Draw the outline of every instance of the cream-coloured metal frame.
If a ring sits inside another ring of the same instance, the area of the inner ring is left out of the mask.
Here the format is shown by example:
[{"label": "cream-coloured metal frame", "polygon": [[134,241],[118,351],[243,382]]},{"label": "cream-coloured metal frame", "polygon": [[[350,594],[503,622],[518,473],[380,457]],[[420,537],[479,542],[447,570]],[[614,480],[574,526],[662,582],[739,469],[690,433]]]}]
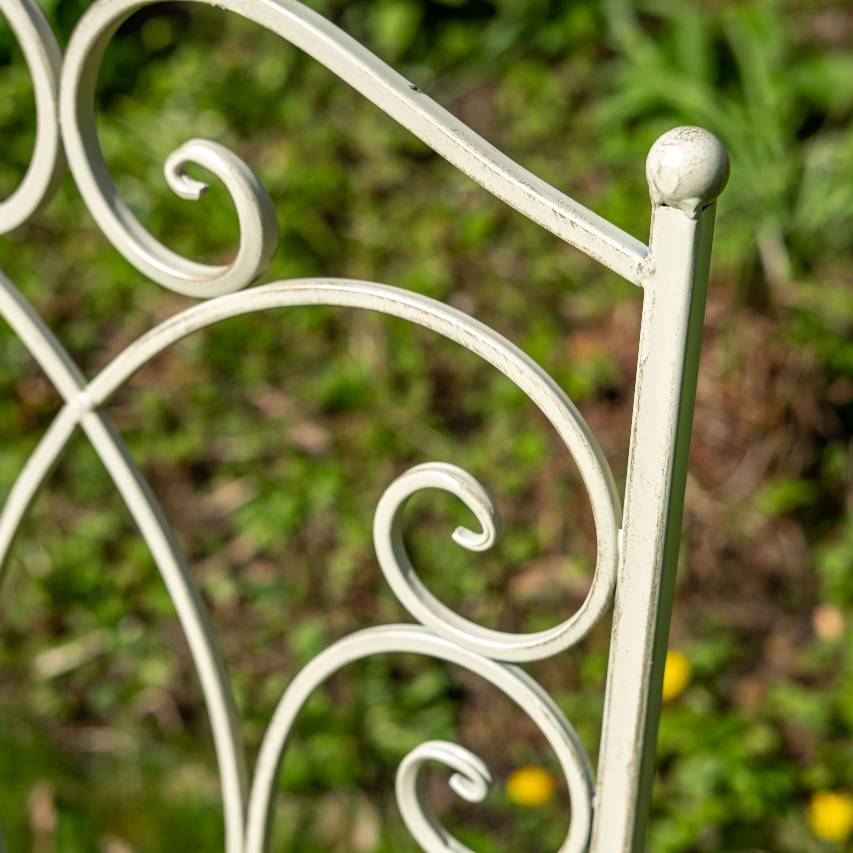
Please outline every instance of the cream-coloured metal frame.
[{"label": "cream-coloured metal frame", "polygon": [[[86,380],[62,345],[7,277],[0,273],[0,312],[61,394],[65,402],[8,492],[0,517],[0,571],[5,564],[19,526],[40,487],[78,426],[90,440],[130,511],[162,575],[185,633],[207,704],[221,779],[227,853],[262,853],[268,846],[277,772],[293,722],[312,690],[348,662],[380,653],[409,652],[442,659],[476,672],[510,697],[536,722],[561,762],[572,805],[562,852],[627,853],[643,849],[681,516],[716,197],[728,180],[728,155],[715,137],[700,128],[679,127],[663,135],[651,149],[646,168],[652,203],[651,237],[648,247],[510,160],[340,29],[295,0],[198,0],[249,18],[305,51],[495,196],[644,291],[634,406],[624,508],[604,455],[580,413],[553,379],[512,343],[468,315],[437,301],[394,287],[362,281],[318,278],[282,281],[245,289],[261,274],[275,251],[278,233],[274,205],[258,178],[240,158],[217,143],[196,138],[179,147],[165,162],[166,179],[180,197],[197,200],[207,187],[186,174],[188,163],[200,164],[224,182],[238,211],[241,241],[234,261],[224,267],[199,264],[173,253],[145,229],[118,194],[96,138],[95,91],[103,51],[123,20],[157,0],[96,0],[79,21],[63,58],[51,29],[35,0],[0,0],[0,8],[17,37],[30,69],[36,94],[37,134],[31,164],[18,189],[0,207],[0,233],[22,226],[48,200],[67,163],[90,212],[110,241],[140,272],[165,287],[205,301],[165,321],[128,347],[92,380]],[[529,635],[484,629],[445,607],[420,581],[403,544],[402,515],[409,496],[423,489],[445,489],[469,506],[481,529],[458,528],[452,535],[458,545],[474,551],[491,547],[501,523],[493,501],[480,483],[452,463],[432,462],[413,467],[388,486],[375,512],[374,539],[378,563],[392,589],[418,624],[380,625],[343,638],[325,650],[295,677],[274,711],[251,779],[247,771],[229,679],[200,596],[168,521],[104,408],[111,396],[144,364],[175,342],[224,318],[275,308],[323,304],[377,311],[422,325],[476,353],[515,383],[549,419],[575,460],[592,503],[597,539],[596,567],[589,592],[581,607],[558,626]],[[611,644],[601,745],[595,774],[582,744],[558,706],[518,664],[550,657],[576,644],[609,610],[613,601]],[[451,770],[450,785],[463,799],[483,799],[492,780],[482,761],[459,744],[431,741],[416,748],[401,762],[395,783],[399,808],[412,836],[429,853],[469,850],[442,827],[420,791],[420,773],[426,762],[439,762]]]}]

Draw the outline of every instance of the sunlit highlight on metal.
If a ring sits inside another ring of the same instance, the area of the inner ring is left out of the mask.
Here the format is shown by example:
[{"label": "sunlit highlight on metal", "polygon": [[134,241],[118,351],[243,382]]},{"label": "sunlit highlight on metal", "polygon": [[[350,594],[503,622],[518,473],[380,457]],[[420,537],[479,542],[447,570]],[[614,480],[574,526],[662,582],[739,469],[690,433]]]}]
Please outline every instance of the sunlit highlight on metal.
[{"label": "sunlit highlight on metal", "polygon": [[[97,0],[84,15],[70,40],[61,73],[59,48],[48,23],[33,0],[0,0],[29,66],[36,94],[37,126],[33,159],[19,187],[0,207],[0,234],[26,223],[49,197],[64,169],[63,145],[72,174],[90,212],[115,247],[145,276],[174,291],[207,300],[171,317],[125,349],[90,382],[10,279],[0,273],[0,312],[62,396],[64,404],[12,485],[0,514],[0,578],[26,512],[78,427],[86,434],[129,509],[169,591],[198,673],[212,728],[222,788],[226,853],[264,853],[269,845],[278,772],[293,724],[312,691],[345,665],[372,655],[407,652],[444,660],[476,673],[515,701],[540,729],[560,762],[571,802],[571,817],[561,853],[638,853],[643,847],[683,497],[716,197],[728,179],[728,155],[714,136],[699,128],[677,128],[661,137],[648,155],[647,170],[653,213],[649,248],[510,160],[336,26],[294,0],[194,0],[237,13],[271,30],[312,56],[495,196],[633,284],[645,289],[624,513],[606,458],[581,414],[553,379],[503,336],[455,308],[397,287],[348,279],[314,278],[278,282],[242,290],[261,275],[276,251],[278,225],[272,200],[254,172],[235,154],[212,140],[190,140],[169,156],[164,167],[168,185],[183,199],[198,200],[207,186],[187,175],[187,165],[200,164],[225,184],[236,209],[241,234],[234,261],[221,267],[201,264],[175,254],[144,228],[117,192],[96,138],[95,93],[101,58],[117,27],[133,13],[158,0]],[[403,543],[403,510],[413,493],[434,488],[453,494],[471,510],[480,529],[456,528],[451,538],[469,551],[484,551],[495,543],[502,527],[494,501],[480,483],[456,465],[433,461],[410,468],[387,487],[374,514],[374,543],[379,566],[400,602],[420,625],[382,625],[344,637],[320,654],[294,678],[274,711],[252,777],[247,772],[231,685],[202,600],[170,525],[103,406],[139,368],[184,337],[227,318],[271,309],[323,305],[384,313],[423,326],[477,354],[521,389],[553,425],[579,470],[593,510],[597,539],[596,565],[587,599],[559,625],[529,635],[503,632],[481,627],[444,606],[419,579]],[[597,780],[574,728],[546,692],[516,664],[547,658],[576,645],[605,615],[616,591]],[[429,853],[470,850],[446,831],[426,801],[421,783],[426,764],[437,762],[451,772],[449,787],[472,803],[485,799],[493,779],[484,762],[460,745],[432,740],[412,750],[400,764],[395,785],[400,812],[415,841]]]},{"label": "sunlit highlight on metal", "polygon": [[30,164],[21,183],[9,198],[0,203],[0,234],[10,231],[26,223],[50,197],[61,179],[65,163],[60,140],[60,130],[57,121],[58,92],[62,55],[53,31],[37,4],[31,0],[1,0],[0,11],[8,22],[22,50],[29,69],[35,93],[37,126],[35,144]]}]

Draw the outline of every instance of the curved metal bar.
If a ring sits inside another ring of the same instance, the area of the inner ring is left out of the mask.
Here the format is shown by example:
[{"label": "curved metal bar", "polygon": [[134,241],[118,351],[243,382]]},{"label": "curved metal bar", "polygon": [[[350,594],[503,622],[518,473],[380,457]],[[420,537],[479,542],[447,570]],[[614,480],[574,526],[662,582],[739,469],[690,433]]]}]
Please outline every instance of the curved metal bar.
[{"label": "curved metal bar", "polygon": [[65,161],[63,157],[58,120],[58,94],[62,55],[52,28],[37,3],[32,0],[0,0],[0,11],[6,18],[22,50],[32,78],[36,105],[36,134],[32,158],[23,179],[11,196],[0,203],[0,235],[24,225],[49,198],[57,186],[64,172]]},{"label": "curved metal bar", "polygon": [[[464,659],[478,661],[479,670],[497,665],[479,653],[506,660],[530,660],[546,657],[577,641],[607,609],[615,581],[619,509],[615,488],[607,462],[579,412],[552,379],[524,353],[494,331],[466,315],[439,302],[392,287],[353,280],[309,279],[264,286],[201,303],[161,324],[123,351],[88,387],[59,342],[5,276],[0,275],[0,311],[66,399],[64,407],[20,475],[0,520],[0,543],[10,540],[34,495],[78,423],[83,427],[127,504],[165,580],[188,639],[208,703],[220,765],[226,814],[227,850],[241,851],[246,782],[243,754],[238,745],[236,717],[228,681],[200,599],[168,523],[119,436],[99,407],[138,369],[169,346],[197,330],[226,318],[276,307],[323,304],[369,309],[410,320],[461,344],[495,366],[528,395],[553,424],[574,457],[590,495],[598,537],[598,560],[592,587],[584,606],[562,626],[535,635],[516,635],[487,631],[455,615],[429,596],[425,618],[411,602],[411,579],[396,578],[401,540],[393,533],[406,498],[418,489],[438,486],[458,494],[473,510],[484,528],[481,535],[461,528],[453,537],[462,545],[479,551],[492,545],[500,524],[493,503],[475,480],[454,466],[431,463],[409,472],[389,487],[377,511],[377,550],[383,570],[407,607],[443,636],[439,642],[450,644]],[[409,818],[419,825],[410,808]]]},{"label": "curved metal bar", "polygon": [[596,572],[585,601],[577,611],[557,626],[530,634],[518,634],[488,629],[461,616],[440,602],[420,580],[410,560],[404,543],[402,519],[406,503],[414,493],[428,489],[438,489],[457,495],[481,523],[482,533],[477,533],[466,528],[457,528],[451,536],[457,544],[470,550],[480,551],[488,549],[497,537],[500,526],[496,508],[490,496],[474,478],[458,467],[442,463],[427,463],[415,467],[404,473],[387,488],[380,501],[374,518],[374,540],[377,556],[386,578],[400,601],[419,622],[466,648],[491,658],[521,662],[552,656],[582,639],[600,619],[609,603],[613,581],[607,570]]},{"label": "curved metal bar", "polygon": [[449,780],[449,786],[461,797],[470,802],[480,802],[484,800],[492,784],[492,777],[484,762],[468,750],[454,743],[442,741],[428,741],[414,748],[401,762],[396,777],[396,795],[399,809],[408,829],[424,851],[449,850],[455,853],[475,853],[445,830],[434,813],[425,796],[420,784],[421,772],[428,762],[438,762],[455,771]]},{"label": "curved metal bar", "polygon": [[[526,673],[514,666],[484,658],[434,634],[426,627],[409,625],[389,625],[363,630],[338,641],[313,659],[293,680],[277,706],[262,743],[251,789],[245,853],[267,853],[277,775],[294,721],[313,691],[333,674],[349,663],[378,654],[406,652],[437,658],[463,667],[487,680],[515,702],[535,721],[557,756],[564,774],[572,805],[571,823],[567,835],[559,849],[560,853],[584,853],[587,848],[592,816],[592,772],[583,747],[571,725],[547,693]],[[441,834],[431,835],[423,833],[416,839],[428,853],[468,850],[441,829]],[[408,825],[412,818],[419,831],[426,816],[418,803],[412,800],[407,767],[400,805]],[[459,753],[469,767],[474,757],[466,750]],[[477,775],[483,776],[479,762]],[[414,761],[408,756],[402,764]]]},{"label": "curved metal bar", "polygon": [[[551,186],[504,155],[335,25],[295,0],[193,0],[231,11],[265,27],[309,54],[488,191],[562,239],[635,284],[642,284],[647,246]],[[222,269],[194,263],[170,251],[143,227],[120,196],[109,173],[98,141],[95,116],[95,92],[102,56],[117,28],[134,12],[161,0],[99,0],[87,10],[74,32],[66,52],[60,98],[60,109],[63,138],[71,169],[88,208],[108,238],[129,261],[154,280],[177,291],[195,296],[214,296],[241,286],[239,276],[225,276]],[[255,204],[251,195],[235,196],[236,203]]]},{"label": "curved metal bar", "polygon": [[[209,189],[207,184],[189,177],[186,171],[187,165],[196,164],[202,166],[215,175],[223,182],[235,203],[238,218],[240,243],[237,254],[231,264],[224,266],[199,265],[198,271],[188,270],[190,279],[180,284],[172,282],[172,288],[191,296],[207,297],[240,290],[264,272],[275,253],[278,241],[278,224],[274,205],[264,186],[248,166],[238,157],[222,145],[201,139],[194,139],[179,147],[166,160],[164,171],[168,184],[179,197],[188,200],[198,200]],[[160,280],[168,286],[164,271]]]},{"label": "curved metal bar", "polygon": [[201,598],[172,530],[155,497],[107,415],[97,410],[87,392],[84,379],[60,343],[8,279],[0,272],[0,312],[66,400],[66,405],[55,420],[17,479],[0,518],[0,560],[5,559],[19,524],[31,502],[73,432],[75,425],[80,424],[115,484],[148,546],[173,602],[199,676],[209,715],[220,772],[226,825],[226,845],[229,853],[241,853],[245,807],[248,789],[244,753],[240,744],[237,720],[229,679]]},{"label": "curved metal bar", "polygon": [[[450,490],[468,502],[477,492],[467,483],[474,480],[456,468],[435,463],[402,477],[388,488],[377,509],[373,535],[380,565],[400,600],[418,620],[470,650],[497,659],[519,662],[547,658],[581,640],[606,612],[613,594],[619,548],[620,503],[607,461],[582,416],[559,386],[531,359],[502,336],[472,318],[435,300],[385,285],[342,279],[307,279],[267,285],[199,304],[157,326],[118,355],[85,389],[88,406],[99,407],[143,365],[183,337],[226,318],[276,308],[326,304],[365,309],[400,317],[431,329],[469,349],[501,371],[533,401],[553,425],[574,458],[589,495],[597,532],[597,561],[589,593],[578,610],[557,627],[526,635],[492,631],[465,620],[438,602],[418,580],[405,553],[399,533],[393,530],[406,499],[417,489],[437,486]],[[15,498],[0,517],[0,532],[14,530],[36,491],[25,468],[10,496]],[[39,464],[42,478],[48,472],[63,446],[55,443],[50,450],[40,445],[30,465]],[[478,546],[470,536],[453,537],[465,547],[488,548],[497,532],[495,521],[493,533]],[[469,505],[480,515],[494,519],[497,514],[485,510],[483,498]]]},{"label": "curved metal bar", "polygon": [[176,538],[152,491],[133,460],[121,437],[105,414],[95,410],[83,416],[81,426],[98,454],[129,510],[161,574],[185,635],[201,685],[208,712],[218,764],[225,820],[225,848],[228,853],[242,853],[239,838],[244,823],[245,805],[248,786],[245,757],[240,738],[238,718],[229,677],[202,599]]},{"label": "curved metal bar", "polygon": [[0,584],[2,584],[8,564],[8,559],[22,523],[37,494],[55,466],[62,452],[78,425],[78,413],[66,405],[51,424],[19,473],[0,512]]},{"label": "curved metal bar", "polygon": [[412,613],[439,633],[482,655],[517,662],[547,658],[579,641],[603,615],[609,605],[615,584],[619,542],[620,500],[606,459],[580,412],[553,379],[529,357],[497,332],[459,311],[427,297],[389,286],[355,280],[314,278],[269,284],[195,305],[158,326],[124,350],[89,385],[87,391],[96,405],[104,403],[131,375],[160,352],[195,331],[227,318],[272,308],[318,305],[332,305],[377,311],[424,326],[469,349],[502,372],[532,400],[553,425],[573,457],[589,495],[597,533],[597,560],[589,595],[572,618],[551,630],[525,635],[513,635],[477,628],[424,595],[413,581],[413,571],[394,568],[401,553],[391,545],[390,529],[405,487],[394,484],[377,513],[375,536],[378,557],[393,586]]},{"label": "curved metal bar", "polygon": [[[85,385],[86,380],[56,337],[33,308],[7,277],[0,271],[0,316],[6,320],[65,401],[73,400]],[[79,421],[79,413],[66,405],[51,425],[19,474],[0,513],[0,581],[7,562],[8,555],[23,519],[43,482],[51,471]]]}]

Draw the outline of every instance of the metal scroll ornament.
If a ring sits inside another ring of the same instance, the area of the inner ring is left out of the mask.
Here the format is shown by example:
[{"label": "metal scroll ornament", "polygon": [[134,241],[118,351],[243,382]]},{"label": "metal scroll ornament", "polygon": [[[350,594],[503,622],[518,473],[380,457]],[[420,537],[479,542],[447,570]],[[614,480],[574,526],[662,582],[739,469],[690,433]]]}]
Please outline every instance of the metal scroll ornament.
[{"label": "metal scroll ornament", "polygon": [[[132,515],[169,591],[197,669],[210,719],[221,781],[227,853],[261,853],[268,848],[277,773],[293,723],[312,691],[347,663],[373,655],[408,652],[448,661],[478,674],[515,701],[536,723],[560,762],[571,801],[571,818],[560,852],[631,852],[643,833],[644,764],[650,760],[662,647],[659,628],[668,618],[667,586],[674,570],[673,544],[683,494],[684,438],[688,435],[714,200],[725,184],[729,166],[724,149],[711,134],[696,128],[679,128],[661,137],[649,155],[647,170],[654,208],[650,248],[537,178],[494,148],[345,33],[295,0],[198,0],[248,18],[305,51],[495,196],[646,292],[624,517],[607,460],[583,418],[555,381],[524,353],[495,331],[454,308],[400,288],[355,280],[320,278],[280,281],[244,290],[262,274],[277,248],[278,228],[273,203],[258,177],[237,155],[213,141],[191,139],[169,156],[164,167],[169,186],[183,199],[198,200],[207,185],[187,176],[187,165],[200,164],[225,184],[236,209],[241,233],[234,260],[225,266],[204,265],[174,253],[143,227],[116,189],[101,152],[96,126],[95,93],[101,57],[121,22],[155,0],[97,0],[81,18],[62,58],[51,29],[34,0],[0,0],[0,7],[23,50],[35,87],[37,126],[33,159],[18,189],[0,205],[0,233],[22,226],[49,198],[67,164],[91,214],[118,251],[145,276],[173,291],[206,300],[167,320],[130,345],[90,381],[84,377],[66,350],[8,278],[0,272],[0,313],[33,355],[65,402],[12,485],[0,515],[0,572],[36,493],[78,427],[88,437]],[[111,397],[148,361],[184,337],[231,316],[308,305],[333,305],[384,313],[421,325],[475,353],[515,383],[549,419],[577,465],[591,501],[597,536],[596,568],[586,601],[559,625],[531,634],[504,633],[477,625],[444,606],[421,581],[403,545],[403,508],[414,493],[433,488],[453,494],[472,511],[479,529],[457,528],[451,538],[473,552],[490,548],[500,533],[499,513],[484,486],[456,465],[436,461],[413,467],[388,486],[375,512],[374,541],[379,566],[400,601],[418,624],[380,625],[343,638],[321,653],[293,679],[273,714],[252,777],[247,771],[231,686],[204,605],[167,518],[104,408]],[[584,747],[558,706],[518,664],[554,656],[580,641],[608,610],[616,590],[604,728],[596,781]],[[425,799],[420,783],[423,766],[435,761],[450,771],[449,786],[464,800],[482,801],[492,781],[487,765],[461,745],[433,740],[410,751],[397,770],[396,791],[400,812],[414,839],[429,853],[469,850],[443,828]]]}]

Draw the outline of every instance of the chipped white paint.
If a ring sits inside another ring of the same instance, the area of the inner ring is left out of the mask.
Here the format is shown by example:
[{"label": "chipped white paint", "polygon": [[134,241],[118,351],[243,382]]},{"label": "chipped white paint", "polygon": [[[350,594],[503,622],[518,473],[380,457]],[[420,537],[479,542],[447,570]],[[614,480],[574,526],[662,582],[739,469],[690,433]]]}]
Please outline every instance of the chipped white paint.
[{"label": "chipped white paint", "polygon": [[[729,175],[726,153],[715,137],[698,128],[678,128],[664,135],[650,151],[646,172],[654,206],[650,248],[537,178],[487,143],[341,30],[294,0],[202,0],[258,22],[311,55],[497,197],[645,291],[624,518],[608,463],[581,414],[549,375],[504,337],[454,308],[398,288],[362,281],[316,278],[279,282],[242,290],[262,273],[275,251],[279,231],[272,201],[258,178],[237,155],[209,140],[190,140],[168,157],[164,169],[169,186],[183,199],[198,199],[207,187],[186,175],[187,164],[199,163],[224,182],[237,209],[241,240],[232,264],[202,265],[173,253],[144,228],[120,197],[107,170],[97,138],[94,95],[102,53],[121,21],[156,0],[98,0],[85,13],[69,43],[62,72],[55,38],[34,0],[0,0],[30,67],[36,92],[37,134],[32,162],[18,190],[0,206],[0,234],[25,223],[49,196],[63,170],[62,140],[75,181],[91,213],[116,248],[147,277],[179,293],[208,299],[162,323],[124,350],[90,382],[8,278],[0,273],[0,312],[66,401],[8,492],[0,517],[0,574],[31,503],[78,427],[87,435],[127,505],[169,590],[195,664],[208,710],[222,785],[227,853],[262,853],[268,847],[278,769],[297,713],[317,686],[347,663],[376,654],[410,652],[443,659],[475,672],[509,696],[535,721],[560,761],[572,804],[562,853],[633,853],[642,850],[678,540],[714,210],[713,203]],[[481,483],[451,463],[431,462],[413,467],[388,486],[375,513],[374,540],[378,563],[394,592],[419,625],[381,625],[342,639],[315,658],[291,683],[273,714],[250,784],[229,680],[200,595],[166,517],[103,407],[137,370],[177,341],[224,319],[253,312],[307,305],[330,305],[389,314],[426,327],[480,356],[516,384],[546,415],[577,465],[592,504],[597,536],[597,558],[590,591],[580,608],[555,627],[528,635],[500,632],[477,625],[448,609],[420,582],[402,541],[403,510],[410,495],[428,488],[455,494],[472,511],[480,529],[458,528],[451,536],[458,545],[477,552],[491,547],[501,532],[495,504]],[[596,783],[584,748],[560,709],[517,664],[549,657],[576,645],[605,615],[616,589],[602,739]],[[414,749],[398,767],[396,791],[402,817],[419,845],[430,853],[468,850],[444,829],[426,801],[419,782],[427,762],[438,762],[451,772],[449,785],[461,798],[482,801],[493,779],[482,761],[460,745],[433,740]]]},{"label": "chipped white paint", "polygon": [[727,153],[718,139],[706,130],[696,127],[677,127],[663,134],[652,147],[647,158],[646,173],[653,205],[677,208],[693,219],[722,192],[728,180],[730,167]]}]

